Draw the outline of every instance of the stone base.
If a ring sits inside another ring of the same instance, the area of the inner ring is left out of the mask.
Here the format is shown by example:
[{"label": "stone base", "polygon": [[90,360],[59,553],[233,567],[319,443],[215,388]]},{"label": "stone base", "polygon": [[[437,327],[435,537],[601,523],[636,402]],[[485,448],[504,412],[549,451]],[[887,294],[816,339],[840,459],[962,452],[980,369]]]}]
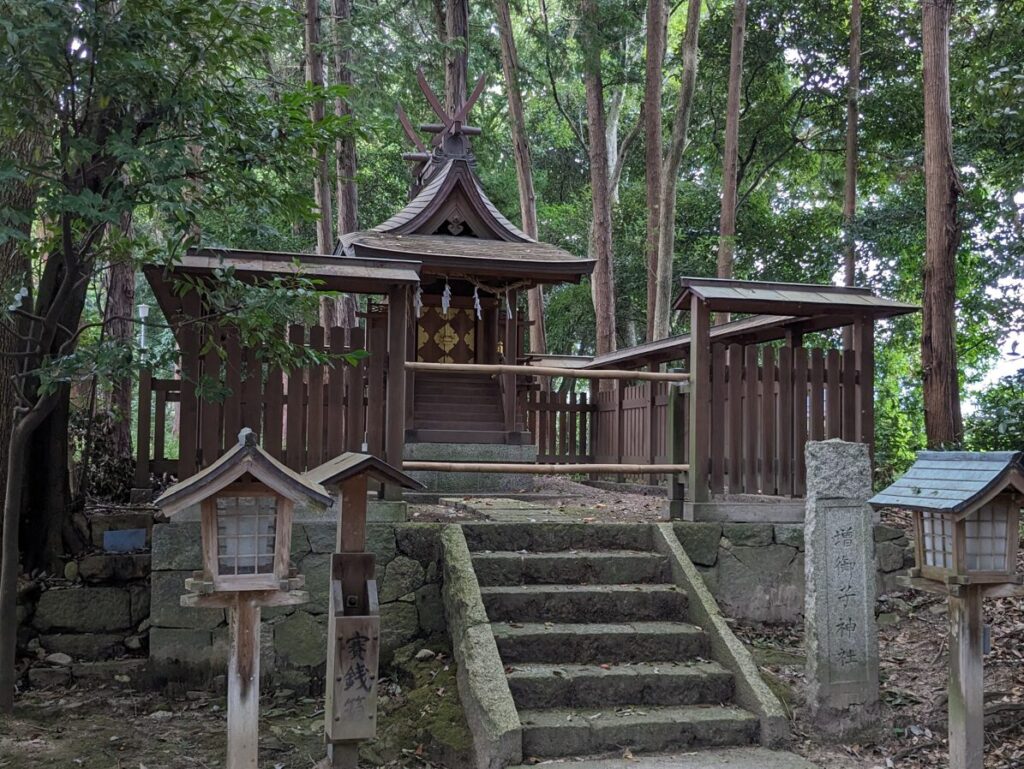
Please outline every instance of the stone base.
[{"label": "stone base", "polygon": [[403,500],[394,500],[372,499],[368,502],[367,521],[373,523],[385,523],[404,522],[408,521],[408,503]]},{"label": "stone base", "polygon": [[706,502],[693,502],[688,500],[683,504],[682,519],[688,521],[721,521],[759,523],[802,523],[805,515],[805,499],[741,494],[730,495],[726,494],[717,496]]},{"label": "stone base", "polygon": [[[406,460],[453,462],[471,462],[536,463],[537,451],[535,445],[417,443],[406,443],[404,454]],[[449,493],[512,492],[528,492],[536,489],[536,475],[527,474],[425,471],[410,471],[409,475],[424,483],[430,491]]]}]

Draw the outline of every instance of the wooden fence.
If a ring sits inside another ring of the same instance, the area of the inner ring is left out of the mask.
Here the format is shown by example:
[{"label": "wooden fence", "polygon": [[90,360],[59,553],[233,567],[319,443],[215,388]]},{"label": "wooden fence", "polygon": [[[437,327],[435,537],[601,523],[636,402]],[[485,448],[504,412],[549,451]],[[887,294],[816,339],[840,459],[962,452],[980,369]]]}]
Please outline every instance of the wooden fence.
[{"label": "wooden fence", "polygon": [[[873,444],[872,371],[862,377],[854,351],[829,350],[737,344],[712,346],[711,361],[709,460],[702,477],[712,493],[737,493],[800,498],[805,492],[804,446],[806,441],[836,438]],[[687,448],[688,420],[681,421],[680,455],[670,457],[669,384],[664,382],[629,383],[620,379],[612,389],[598,390],[589,400],[586,393],[530,392],[525,402],[527,422],[537,444],[539,463],[661,464],[690,461]],[[689,396],[683,391],[679,413],[687,414]]]},{"label": "wooden fence", "polygon": [[[225,359],[213,348],[201,354],[207,341],[184,329],[181,333],[181,374],[179,379],[157,379],[144,370],[140,378],[136,486],[148,488],[150,475],[166,473],[183,478],[210,464],[233,445],[242,426],[254,429],[267,452],[298,472],[318,465],[347,450],[364,450],[382,457],[384,445],[387,329],[385,321],[369,323],[369,335],[361,328],[331,328],[328,335],[322,326],[291,325],[287,331],[290,342],[332,355],[332,364],[302,367],[287,373],[262,361],[258,350],[240,347],[237,336],[227,332],[221,336]],[[365,349],[371,354],[352,367],[339,359],[341,355]],[[177,430],[178,457],[165,457],[168,435]]]}]

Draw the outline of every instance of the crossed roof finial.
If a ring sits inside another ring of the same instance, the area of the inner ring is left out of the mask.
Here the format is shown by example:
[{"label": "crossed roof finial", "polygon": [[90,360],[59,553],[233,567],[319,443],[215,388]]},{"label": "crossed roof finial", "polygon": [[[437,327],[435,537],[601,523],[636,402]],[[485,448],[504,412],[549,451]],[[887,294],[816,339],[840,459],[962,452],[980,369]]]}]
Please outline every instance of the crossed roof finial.
[{"label": "crossed roof finial", "polygon": [[418,130],[433,134],[428,145],[415,129],[400,103],[396,104],[396,111],[404,132],[417,151],[403,154],[403,159],[415,162],[414,175],[418,178],[435,155],[472,159],[468,137],[481,134],[481,128],[465,125],[466,117],[484,90],[486,78],[483,74],[479,77],[469,99],[450,115],[428,83],[422,69],[417,67],[417,82],[433,111],[441,122],[433,124],[421,124]]}]

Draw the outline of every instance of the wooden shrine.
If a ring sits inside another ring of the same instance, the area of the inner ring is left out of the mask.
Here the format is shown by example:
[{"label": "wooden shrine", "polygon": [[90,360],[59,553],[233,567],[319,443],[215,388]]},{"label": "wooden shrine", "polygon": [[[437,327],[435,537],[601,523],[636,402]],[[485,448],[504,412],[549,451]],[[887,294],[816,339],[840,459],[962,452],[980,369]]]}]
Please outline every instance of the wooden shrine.
[{"label": "wooden shrine", "polygon": [[228,609],[231,641],[228,669],[227,768],[232,769],[257,769],[260,660],[259,634],[261,607],[292,605],[307,602],[308,594],[301,590],[305,580],[290,567],[292,512],[296,502],[329,507],[333,501],[322,486],[289,470],[259,446],[251,429],[243,429],[235,446],[202,471],[167,489],[155,502],[168,517],[197,504],[201,509],[201,539],[204,568],[187,581],[180,605],[188,607]]},{"label": "wooden shrine", "polygon": [[332,562],[327,643],[325,733],[332,767],[356,767],[358,763],[358,742],[376,736],[377,679],[380,641],[380,621],[373,553],[366,552],[367,481],[373,480],[412,489],[423,489],[422,484],[377,458],[366,454],[347,452],[305,474],[310,481],[332,490],[339,504],[336,549]]},{"label": "wooden shrine", "polygon": [[[417,363],[516,364],[524,357],[523,332],[527,325],[518,308],[520,293],[537,285],[576,282],[592,272],[595,263],[529,237],[506,218],[488,198],[477,176],[469,137],[481,131],[466,123],[468,113],[483,90],[483,77],[468,100],[449,115],[419,73],[420,86],[440,122],[418,126],[432,138],[423,140],[400,108],[399,115],[406,134],[417,150],[404,156],[415,163],[412,199],[401,211],[372,229],[342,235],[336,253],[342,257],[385,260],[412,260],[420,264],[420,285],[415,295],[409,325],[409,360]],[[515,375],[452,374],[411,366],[407,376],[408,408],[407,442],[448,443],[524,443],[532,440],[526,431],[522,394],[530,383],[516,380]]]},{"label": "wooden shrine", "polygon": [[983,769],[984,733],[983,598],[991,596],[1024,595],[1024,576],[1017,571],[1021,509],[1024,504],[1024,452],[964,452],[922,451],[908,472],[869,501],[875,508],[894,507],[911,510],[914,517],[915,566],[903,581],[907,586],[947,596],[949,607],[950,677],[948,695],[950,769]]}]

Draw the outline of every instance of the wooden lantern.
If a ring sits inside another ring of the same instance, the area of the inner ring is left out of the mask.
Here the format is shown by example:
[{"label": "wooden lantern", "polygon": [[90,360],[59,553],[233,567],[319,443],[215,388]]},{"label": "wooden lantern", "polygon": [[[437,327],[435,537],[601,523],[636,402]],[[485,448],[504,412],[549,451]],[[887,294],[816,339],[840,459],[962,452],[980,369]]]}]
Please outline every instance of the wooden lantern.
[{"label": "wooden lantern", "polygon": [[186,594],[181,597],[181,604],[186,607],[227,609],[232,643],[228,663],[227,769],[257,769],[260,611],[262,607],[300,604],[308,601],[301,576],[291,572],[289,561],[293,507],[301,501],[329,507],[334,501],[322,486],[288,469],[260,448],[251,429],[242,429],[238,443],[209,467],[167,489],[155,502],[168,517],[194,505],[200,505],[203,569],[185,581]]},{"label": "wooden lantern", "polygon": [[901,581],[909,587],[946,595],[949,607],[949,638],[948,735],[950,769],[982,769],[984,752],[983,598],[990,596],[1024,595],[1021,576],[1015,570],[1019,544],[1019,517],[1024,498],[1024,454],[1017,452],[927,452],[920,452],[915,463],[902,478],[869,501],[874,507],[898,507],[913,511],[917,566]]},{"label": "wooden lantern", "polygon": [[903,477],[869,501],[876,507],[897,507],[912,510],[917,563],[909,576],[951,585],[1021,583],[1023,577],[1015,572],[1019,540],[1020,510],[1024,501],[1024,465],[1018,452],[958,452],[924,451]]},{"label": "wooden lantern", "polygon": [[376,732],[377,681],[379,655],[380,621],[373,553],[365,552],[368,479],[400,487],[422,489],[423,485],[396,468],[371,455],[347,452],[305,474],[308,479],[336,492],[339,504],[336,552],[333,556],[327,645],[327,681],[325,711],[325,736],[332,768],[349,769],[358,766],[358,744],[360,740],[372,739]]}]

